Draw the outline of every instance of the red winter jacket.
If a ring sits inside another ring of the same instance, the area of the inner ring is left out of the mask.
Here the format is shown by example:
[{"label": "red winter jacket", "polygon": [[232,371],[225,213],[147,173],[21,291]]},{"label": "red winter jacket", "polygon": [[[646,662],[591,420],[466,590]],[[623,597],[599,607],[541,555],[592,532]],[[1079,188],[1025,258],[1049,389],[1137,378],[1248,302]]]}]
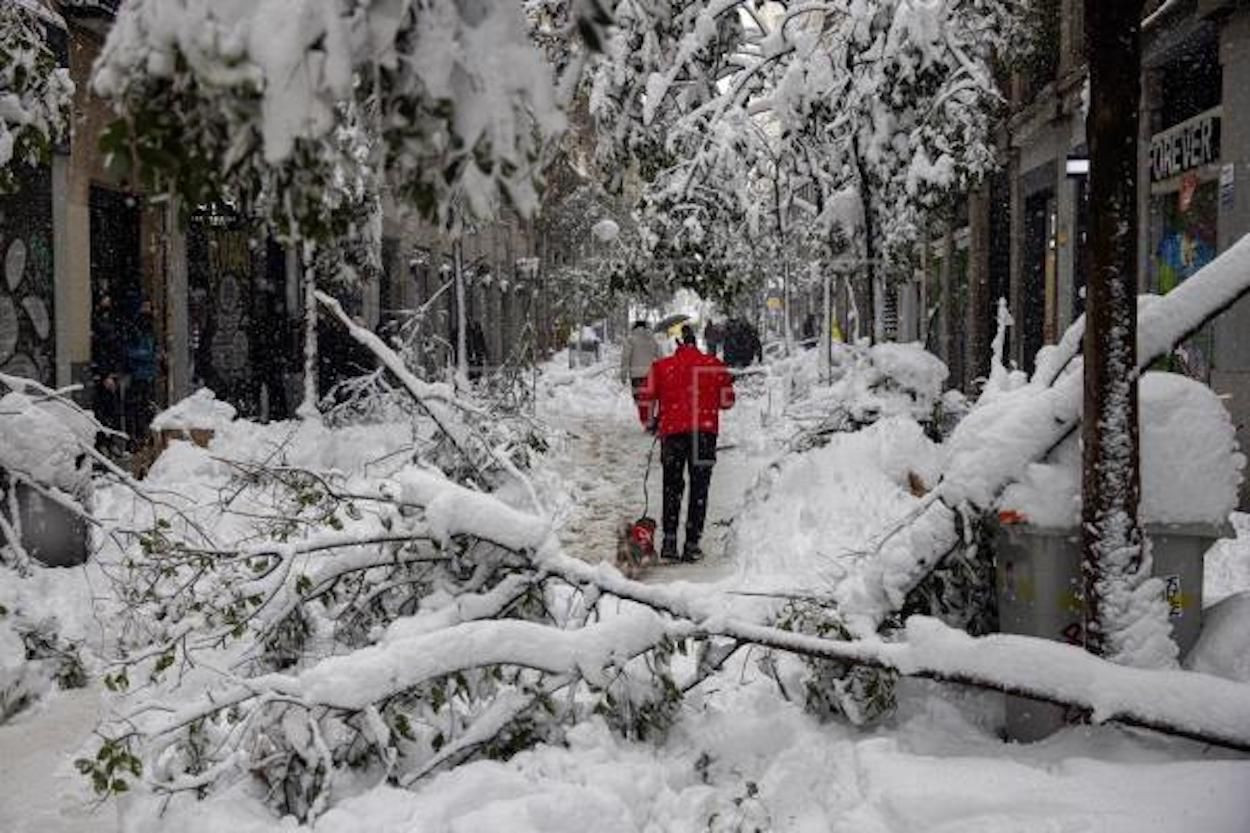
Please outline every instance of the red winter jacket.
[{"label": "red winter jacket", "polygon": [[643,398],[658,403],[659,421],[658,429],[660,437],[695,432],[715,434],[719,432],[719,411],[733,406],[735,398],[732,378],[725,365],[719,358],[703,353],[693,346],[681,345],[673,355],[654,362],[642,391]]}]

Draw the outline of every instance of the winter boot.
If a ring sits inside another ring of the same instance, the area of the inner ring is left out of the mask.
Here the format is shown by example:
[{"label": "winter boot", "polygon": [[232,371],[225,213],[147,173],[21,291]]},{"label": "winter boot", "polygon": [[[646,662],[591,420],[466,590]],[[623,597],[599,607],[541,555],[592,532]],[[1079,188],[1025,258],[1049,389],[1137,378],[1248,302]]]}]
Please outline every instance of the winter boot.
[{"label": "winter boot", "polygon": [[672,561],[677,560],[677,551],[676,536],[665,535],[660,555],[661,561]]},{"label": "winter boot", "polygon": [[685,562],[695,562],[703,559],[703,553],[697,541],[687,541],[683,551],[681,560]]}]

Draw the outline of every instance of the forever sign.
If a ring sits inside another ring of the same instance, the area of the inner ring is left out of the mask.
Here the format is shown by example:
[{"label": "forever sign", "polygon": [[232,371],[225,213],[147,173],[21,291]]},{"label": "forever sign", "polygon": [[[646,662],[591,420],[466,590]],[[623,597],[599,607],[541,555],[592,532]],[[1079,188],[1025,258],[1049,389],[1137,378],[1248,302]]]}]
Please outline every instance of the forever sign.
[{"label": "forever sign", "polygon": [[1172,178],[1190,170],[1218,161],[1220,153],[1220,115],[1217,109],[1195,117],[1154,135],[1151,140],[1151,180],[1156,182]]}]

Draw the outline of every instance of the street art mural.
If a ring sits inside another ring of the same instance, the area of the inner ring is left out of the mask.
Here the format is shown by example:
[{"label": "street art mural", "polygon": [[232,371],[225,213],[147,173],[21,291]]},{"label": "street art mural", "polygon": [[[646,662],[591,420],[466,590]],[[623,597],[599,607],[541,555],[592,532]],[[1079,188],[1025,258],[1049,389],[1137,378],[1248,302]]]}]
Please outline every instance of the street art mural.
[{"label": "street art mural", "polygon": [[33,168],[21,172],[18,196],[0,197],[0,268],[4,272],[0,282],[0,372],[35,379],[49,385],[55,382],[55,339],[53,329],[53,288],[51,178],[48,168]]}]

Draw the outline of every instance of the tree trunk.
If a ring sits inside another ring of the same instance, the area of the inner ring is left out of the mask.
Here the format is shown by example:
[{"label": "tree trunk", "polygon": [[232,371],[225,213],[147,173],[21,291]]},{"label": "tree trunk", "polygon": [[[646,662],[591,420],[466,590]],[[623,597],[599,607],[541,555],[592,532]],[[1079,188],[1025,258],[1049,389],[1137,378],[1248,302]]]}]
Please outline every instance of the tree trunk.
[{"label": "tree trunk", "polygon": [[942,260],[939,272],[939,313],[938,317],[939,349],[942,360],[946,363],[952,374],[951,382],[958,388],[957,370],[953,347],[955,310],[952,274],[955,249],[953,235],[953,212],[947,212],[944,222],[942,241]]},{"label": "tree trunk", "polygon": [[1136,346],[1138,137],[1140,84],[1140,18],[1143,0],[1085,0],[1086,50],[1090,75],[1090,103],[1086,129],[1090,153],[1090,274],[1087,293],[1084,372],[1082,557],[1085,597],[1086,646],[1091,652],[1122,661],[1132,661],[1129,629],[1156,612],[1133,597],[1149,571],[1138,516],[1140,490]]},{"label": "tree trunk", "polygon": [[928,350],[930,346],[929,335],[929,320],[930,288],[932,277],[931,238],[929,232],[929,220],[926,219],[922,228],[920,261],[921,265],[921,279],[918,291],[919,298],[918,303],[919,310],[918,321],[918,340]]},{"label": "tree trunk", "polygon": [[968,346],[965,357],[965,389],[976,379],[985,378],[989,375],[992,332],[993,306],[989,288],[990,244],[990,209],[989,184],[987,180],[969,193],[969,206],[968,317]]},{"label": "tree trunk", "polygon": [[790,269],[788,258],[783,258],[783,316],[784,320],[783,333],[785,348],[785,354],[788,358],[793,353],[794,347],[791,319],[791,302]]},{"label": "tree trunk", "polygon": [[852,154],[857,174],[863,219],[867,314],[871,316],[871,325],[869,329],[870,344],[875,344],[881,339],[882,323],[877,306],[877,282],[875,239],[875,225],[872,210],[872,196],[869,175],[859,149],[858,136],[852,136]]},{"label": "tree trunk", "polygon": [[827,266],[823,276],[822,308],[823,320],[820,330],[823,338],[823,344],[821,350],[822,380],[826,385],[832,382],[832,367],[833,320],[832,299],[832,277]]},{"label": "tree trunk", "polygon": [[315,254],[312,242],[296,240],[295,244],[303,267],[305,331],[304,356],[304,397],[297,414],[304,419],[318,418],[318,340],[317,323],[318,309],[316,297],[315,268],[314,262]]},{"label": "tree trunk", "polygon": [[465,283],[463,256],[463,242],[458,239],[453,243],[453,264],[455,285],[457,330],[455,350],[456,350],[456,370],[457,384],[462,386],[467,384],[469,376],[467,349],[467,295]]}]

